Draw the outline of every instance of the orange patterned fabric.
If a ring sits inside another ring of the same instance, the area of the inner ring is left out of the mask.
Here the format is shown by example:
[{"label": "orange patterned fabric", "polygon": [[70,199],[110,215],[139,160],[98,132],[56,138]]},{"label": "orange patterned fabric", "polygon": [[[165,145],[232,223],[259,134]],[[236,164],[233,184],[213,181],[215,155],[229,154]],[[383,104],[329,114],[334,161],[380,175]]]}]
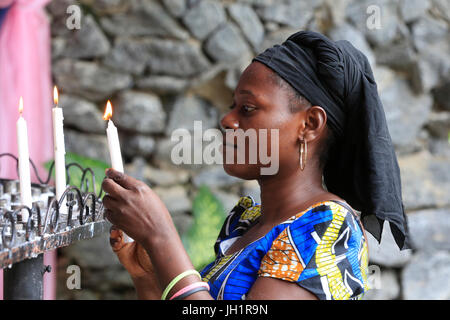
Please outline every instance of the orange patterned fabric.
[{"label": "orange patterned fabric", "polygon": [[286,227],[274,241],[270,249],[262,261],[258,276],[272,277],[293,282],[298,280],[303,269],[302,264],[289,240]]}]

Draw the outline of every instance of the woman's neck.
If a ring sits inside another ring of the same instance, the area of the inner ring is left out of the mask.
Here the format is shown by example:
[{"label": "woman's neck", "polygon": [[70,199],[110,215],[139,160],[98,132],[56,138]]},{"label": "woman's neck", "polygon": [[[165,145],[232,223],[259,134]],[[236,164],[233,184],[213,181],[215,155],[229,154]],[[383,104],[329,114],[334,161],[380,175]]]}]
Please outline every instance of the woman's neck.
[{"label": "woman's neck", "polygon": [[284,174],[281,172],[274,176],[266,176],[258,181],[260,186],[261,196],[261,216],[259,220],[259,224],[269,227],[278,224],[315,203],[323,200],[330,195],[322,186],[322,171],[312,166],[302,171],[298,168],[293,175],[292,172]]}]

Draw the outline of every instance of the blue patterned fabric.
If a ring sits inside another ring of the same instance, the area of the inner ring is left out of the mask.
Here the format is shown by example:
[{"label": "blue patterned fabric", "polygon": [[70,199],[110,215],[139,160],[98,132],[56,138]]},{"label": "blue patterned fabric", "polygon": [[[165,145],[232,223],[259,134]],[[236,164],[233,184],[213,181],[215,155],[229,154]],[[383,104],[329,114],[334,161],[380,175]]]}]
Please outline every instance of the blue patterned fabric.
[{"label": "blue patterned fabric", "polygon": [[260,217],[260,206],[249,196],[241,198],[225,220],[214,248],[216,253],[216,259],[201,271],[202,278],[209,283],[211,295],[216,299],[234,300],[243,299],[258,277],[270,277],[296,283],[314,294],[320,299],[359,299],[368,288],[367,280],[368,254],[366,241],[358,219],[346,205],[332,201],[319,202],[276,226],[264,236],[246,246],[237,252],[229,255],[224,254],[234,241],[243,235]]}]

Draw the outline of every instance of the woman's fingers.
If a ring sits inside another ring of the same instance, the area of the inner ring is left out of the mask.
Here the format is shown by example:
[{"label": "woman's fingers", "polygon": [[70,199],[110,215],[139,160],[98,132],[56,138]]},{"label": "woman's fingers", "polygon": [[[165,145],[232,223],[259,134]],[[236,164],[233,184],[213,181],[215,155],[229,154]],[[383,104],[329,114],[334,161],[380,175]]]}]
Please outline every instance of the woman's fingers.
[{"label": "woman's fingers", "polygon": [[105,210],[104,215],[107,220],[118,227],[135,240],[143,242],[149,238],[148,233],[151,232],[154,237],[167,227],[167,224],[174,224],[171,220],[169,212],[162,201],[145,183],[112,169],[108,169],[106,173],[108,178],[104,180],[102,185],[107,194],[103,199],[103,202]]},{"label": "woman's fingers", "polygon": [[142,184],[139,180],[135,179],[132,177],[118,171],[111,168],[106,170],[106,176],[110,179],[114,180],[117,184],[126,189],[132,189],[138,185]]},{"label": "woman's fingers", "polygon": [[119,207],[119,201],[114,198],[110,195],[108,194],[103,197],[103,206],[107,209],[114,211],[116,211]]},{"label": "woman's fingers", "polygon": [[114,198],[119,198],[127,191],[124,188],[113,180],[108,178],[107,178],[103,180],[102,184],[102,188],[106,193]]},{"label": "woman's fingers", "polygon": [[114,222],[112,220],[113,216],[113,212],[110,210],[105,208],[104,211],[104,216],[106,220],[112,223]]},{"label": "woman's fingers", "polygon": [[104,216],[108,222],[109,221],[112,224],[119,225],[117,226],[122,226],[123,220],[121,214],[116,210],[107,209],[105,208],[104,212]]}]

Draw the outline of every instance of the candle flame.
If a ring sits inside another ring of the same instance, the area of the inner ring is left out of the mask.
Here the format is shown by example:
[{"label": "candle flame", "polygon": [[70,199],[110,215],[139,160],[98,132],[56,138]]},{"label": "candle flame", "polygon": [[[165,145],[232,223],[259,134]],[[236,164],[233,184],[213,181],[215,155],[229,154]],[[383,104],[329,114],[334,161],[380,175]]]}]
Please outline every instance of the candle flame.
[{"label": "candle flame", "polygon": [[106,106],[105,112],[103,118],[105,120],[109,120],[112,116],[112,106],[110,100],[108,100]]},{"label": "candle flame", "polygon": [[53,94],[54,102],[55,105],[58,106],[59,98],[58,90],[56,86],[54,86]]},{"label": "candle flame", "polygon": [[23,97],[21,96],[19,100],[19,114],[22,115],[23,111],[23,106],[24,108],[23,103]]}]

